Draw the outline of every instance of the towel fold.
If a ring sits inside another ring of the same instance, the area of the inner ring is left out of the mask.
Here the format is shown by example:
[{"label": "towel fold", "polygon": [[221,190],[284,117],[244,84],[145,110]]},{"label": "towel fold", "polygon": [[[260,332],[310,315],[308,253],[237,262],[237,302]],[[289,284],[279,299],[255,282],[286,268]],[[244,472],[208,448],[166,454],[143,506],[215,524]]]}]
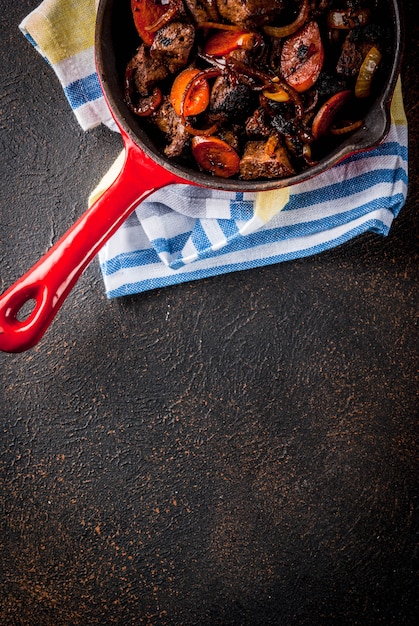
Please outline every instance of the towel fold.
[{"label": "towel fold", "polygon": [[[99,260],[107,295],[111,298],[234,271],[244,270],[315,254],[341,244],[368,230],[385,236],[406,200],[408,181],[408,159],[407,126],[403,105],[401,84],[399,79],[392,103],[392,121],[390,131],[385,141],[375,149],[349,157],[328,171],[291,188],[269,192],[251,193],[222,192],[185,185],[171,185],[156,192],[141,204],[100,251]],[[94,50],[95,0],[44,0],[41,5],[24,19],[19,27],[34,47],[52,67],[82,128],[88,130],[102,123],[117,132],[116,127],[102,93],[95,69]],[[98,197],[116,176],[123,164],[122,153],[90,196],[90,204]]]}]

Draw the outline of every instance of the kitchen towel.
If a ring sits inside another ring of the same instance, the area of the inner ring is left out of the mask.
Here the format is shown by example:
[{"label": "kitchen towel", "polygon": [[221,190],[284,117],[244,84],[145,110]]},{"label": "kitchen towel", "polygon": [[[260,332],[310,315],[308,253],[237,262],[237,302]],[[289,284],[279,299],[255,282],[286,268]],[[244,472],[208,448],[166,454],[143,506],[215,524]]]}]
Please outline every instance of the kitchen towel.
[{"label": "kitchen towel", "polygon": [[[131,294],[224,273],[249,269],[320,253],[367,231],[386,235],[406,200],[408,181],[408,157],[407,126],[399,79],[392,103],[392,124],[386,140],[375,149],[349,157],[330,170],[308,181],[284,190],[256,193],[234,193],[203,189],[186,185],[174,185],[161,189],[141,203],[111,239],[107,242],[98,255],[106,292],[109,298]],[[94,52],[95,0],[45,0],[20,23],[20,29],[54,71],[82,128],[88,130],[102,123],[117,131],[101,90],[95,67]],[[122,153],[88,199],[90,204],[103,192],[120,170],[124,158]]]}]

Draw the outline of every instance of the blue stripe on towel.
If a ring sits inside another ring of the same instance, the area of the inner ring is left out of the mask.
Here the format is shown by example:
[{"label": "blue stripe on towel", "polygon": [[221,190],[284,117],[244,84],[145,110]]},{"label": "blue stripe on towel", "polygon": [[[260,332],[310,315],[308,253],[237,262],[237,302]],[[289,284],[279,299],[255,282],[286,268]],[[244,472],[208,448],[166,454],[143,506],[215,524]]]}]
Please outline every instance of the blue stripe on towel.
[{"label": "blue stripe on towel", "polygon": [[326,185],[318,189],[314,189],[296,194],[291,194],[290,199],[284,210],[292,210],[299,209],[328,201],[333,201],[352,196],[355,193],[362,192],[372,187],[383,183],[392,184],[397,181],[401,181],[406,184],[408,180],[407,173],[404,168],[400,167],[396,169],[381,169],[370,171],[354,177],[349,180],[344,180],[330,185]]},{"label": "blue stripe on towel", "polygon": [[102,97],[103,95],[97,74],[93,73],[81,79],[79,79],[71,83],[64,87],[64,91],[70,104],[73,109],[76,109],[88,102],[96,100]]},{"label": "blue stripe on towel", "polygon": [[208,267],[203,270],[184,271],[165,276],[161,276],[132,283],[123,284],[115,290],[110,290],[107,294],[109,299],[134,294],[145,291],[215,276],[237,271],[241,271],[314,255],[343,244],[351,239],[368,231],[384,235],[388,234],[389,227],[379,220],[372,219],[344,233],[335,239],[307,248],[285,253],[277,254],[259,259],[255,259],[212,267]]}]

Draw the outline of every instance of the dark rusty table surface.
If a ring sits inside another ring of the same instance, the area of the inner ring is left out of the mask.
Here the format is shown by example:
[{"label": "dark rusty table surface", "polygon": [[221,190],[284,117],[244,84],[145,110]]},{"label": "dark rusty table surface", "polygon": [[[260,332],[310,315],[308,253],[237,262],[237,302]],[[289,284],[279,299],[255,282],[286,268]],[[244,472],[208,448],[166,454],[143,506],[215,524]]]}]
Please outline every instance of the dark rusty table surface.
[{"label": "dark rusty table surface", "polygon": [[[216,277],[113,301],[106,300],[97,262],[91,263],[38,347],[19,355],[1,353],[1,479],[2,499],[0,623],[4,626],[217,625],[243,626],[414,625],[418,614],[418,347],[419,73],[418,24],[415,0],[404,1],[407,30],[406,52],[402,75],[405,107],[409,125],[409,199],[386,239],[369,233],[323,254],[274,266]],[[27,270],[85,209],[87,197],[121,149],[120,139],[105,128],[82,133],[50,70],[17,29],[21,20],[39,1],[1,2],[0,118],[1,210],[0,284],[2,291]]]}]

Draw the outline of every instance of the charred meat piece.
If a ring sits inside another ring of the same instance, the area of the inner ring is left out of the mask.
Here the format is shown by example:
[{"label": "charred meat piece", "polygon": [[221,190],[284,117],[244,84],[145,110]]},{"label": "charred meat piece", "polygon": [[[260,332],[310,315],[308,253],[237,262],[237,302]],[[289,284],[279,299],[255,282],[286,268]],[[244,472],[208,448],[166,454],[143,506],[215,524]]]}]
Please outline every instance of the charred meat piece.
[{"label": "charred meat piece", "polygon": [[325,101],[326,100],[336,93],[343,90],[348,89],[348,82],[346,77],[333,74],[323,70],[320,74],[315,86],[318,93],[318,96],[321,101]]},{"label": "charred meat piece", "polygon": [[284,7],[284,0],[217,0],[217,4],[219,13],[222,18],[231,23],[249,28],[259,26],[270,22],[279,15]]},{"label": "charred meat piece", "polygon": [[240,179],[249,180],[269,178],[279,178],[293,175],[295,172],[290,162],[287,152],[280,142],[278,141],[273,149],[269,146],[270,139],[267,141],[250,141],[246,144],[243,156],[240,163]]},{"label": "charred meat piece", "polygon": [[249,110],[252,98],[252,94],[251,89],[247,86],[230,79],[228,76],[219,76],[214,83],[211,91],[210,104],[210,113],[219,114],[224,121],[239,121],[245,117]]},{"label": "charred meat piece", "polygon": [[358,73],[365,56],[373,45],[378,47],[381,50],[385,49],[386,43],[386,33],[383,29],[376,25],[369,25],[355,28],[349,32],[343,44],[341,53],[337,63],[336,69],[337,73],[348,78],[355,77]]},{"label": "charred meat piece", "polygon": [[174,73],[186,65],[194,43],[195,37],[195,30],[193,25],[174,21],[161,28],[157,33],[150,49],[150,56],[157,61],[167,67],[170,73]]},{"label": "charred meat piece", "polygon": [[254,112],[246,121],[245,129],[247,136],[260,139],[264,137],[268,137],[273,132],[263,108],[259,107]]},{"label": "charred meat piece", "polygon": [[255,59],[255,50],[251,50],[240,48],[241,49],[234,50],[229,53],[226,58],[229,65],[234,68],[235,66],[235,62],[240,65],[244,66],[246,65],[250,66],[254,63]]},{"label": "charred meat piece", "polygon": [[168,75],[168,71],[166,67],[158,61],[151,58],[147,48],[143,45],[141,45],[127,67],[127,74],[132,75],[133,86],[141,97],[150,95],[155,85],[162,80]]},{"label": "charred meat piece", "polygon": [[204,0],[183,0],[194,21],[198,24],[209,21],[219,21],[218,11],[217,9],[215,0],[208,2]]},{"label": "charred meat piece", "polygon": [[311,142],[313,138],[303,119],[300,119],[293,117],[286,103],[285,103],[280,106],[275,107],[275,114],[271,119],[271,124],[276,133],[283,137],[284,140],[289,141],[294,145],[298,145],[302,142]]},{"label": "charred meat piece", "polygon": [[222,126],[218,132],[218,136],[235,150],[238,152],[240,151],[240,137],[241,129],[240,125],[232,125],[232,127],[224,129]]},{"label": "charred meat piece", "polygon": [[154,113],[149,118],[165,136],[168,142],[164,152],[167,157],[175,157],[181,155],[191,136],[185,128],[180,117],[177,115],[170,102],[169,97],[165,96],[161,105],[158,110]]}]

